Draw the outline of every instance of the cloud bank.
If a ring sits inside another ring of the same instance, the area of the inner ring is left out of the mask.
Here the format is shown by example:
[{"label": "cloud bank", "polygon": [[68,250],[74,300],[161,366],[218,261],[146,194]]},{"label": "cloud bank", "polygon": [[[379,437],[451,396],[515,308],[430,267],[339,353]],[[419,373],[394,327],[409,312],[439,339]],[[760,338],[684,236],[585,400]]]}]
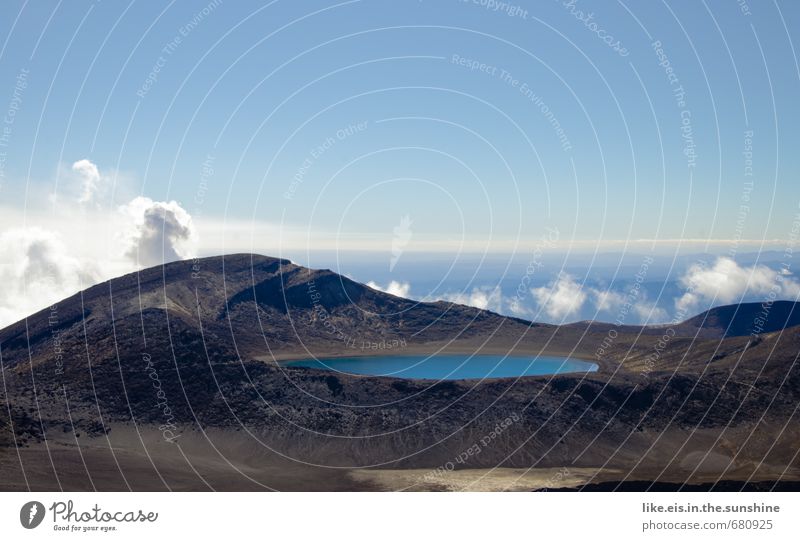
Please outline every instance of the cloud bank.
[{"label": "cloud bank", "polygon": [[0,328],[15,322],[32,313],[37,311],[98,282],[102,274],[93,262],[82,261],[71,254],[64,240],[58,233],[38,228],[20,228],[7,231],[0,235],[0,280],[4,286],[0,290]]}]

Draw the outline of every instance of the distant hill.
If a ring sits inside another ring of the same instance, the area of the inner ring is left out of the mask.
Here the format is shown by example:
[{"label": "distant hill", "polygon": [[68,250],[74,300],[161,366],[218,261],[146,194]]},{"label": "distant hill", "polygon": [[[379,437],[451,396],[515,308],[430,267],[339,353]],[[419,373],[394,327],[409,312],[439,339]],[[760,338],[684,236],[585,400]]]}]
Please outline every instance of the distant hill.
[{"label": "distant hill", "polygon": [[789,301],[775,301],[770,305],[762,303],[744,303],[736,305],[730,305],[713,308],[687,320],[680,325],[682,332],[691,332],[691,329],[701,329],[712,332],[718,337],[747,336],[751,334],[769,333],[800,325],[800,303]]},{"label": "distant hill", "polygon": [[600,321],[585,321],[564,325],[571,328],[599,332],[605,332],[613,328],[620,332],[650,336],[663,334],[666,327],[670,327],[678,337],[693,338],[702,340],[744,336],[774,332],[800,325],[800,303],[789,301],[775,301],[771,305],[763,303],[744,303],[713,308],[675,325],[656,325],[646,326],[626,325],[620,326]]}]

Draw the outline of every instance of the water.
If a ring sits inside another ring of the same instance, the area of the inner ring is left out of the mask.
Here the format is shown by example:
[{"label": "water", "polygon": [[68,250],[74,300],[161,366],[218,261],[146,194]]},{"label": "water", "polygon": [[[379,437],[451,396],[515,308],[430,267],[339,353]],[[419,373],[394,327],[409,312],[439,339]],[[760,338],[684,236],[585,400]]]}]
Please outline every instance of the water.
[{"label": "water", "polygon": [[596,364],[563,357],[541,356],[537,357],[490,355],[443,354],[433,356],[415,355],[352,357],[315,359],[308,359],[288,362],[286,366],[315,368],[359,375],[386,376],[410,379],[430,379],[441,380],[474,379],[558,374],[573,372],[594,372],[598,368]]}]

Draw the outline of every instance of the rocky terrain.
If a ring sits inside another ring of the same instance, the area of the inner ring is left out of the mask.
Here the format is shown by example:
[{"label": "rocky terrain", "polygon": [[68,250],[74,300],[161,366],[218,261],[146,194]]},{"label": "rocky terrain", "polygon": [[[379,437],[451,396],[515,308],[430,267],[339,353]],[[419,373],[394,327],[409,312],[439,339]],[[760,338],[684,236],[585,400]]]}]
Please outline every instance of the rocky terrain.
[{"label": "rocky terrain", "polygon": [[[256,489],[306,490],[447,489],[454,472],[496,468],[503,472],[556,472],[526,488],[637,480],[695,484],[724,481],[798,481],[798,435],[800,324],[796,303],[748,304],[718,308],[672,326],[615,327],[595,322],[560,326],[532,323],[456,304],[416,302],[379,292],[328,270],[310,270],[281,259],[241,254],[167,264],[102,283],[0,331],[3,383],[0,392],[0,487],[7,489]],[[431,381],[352,376],[281,365],[282,360],[320,355],[365,355],[445,351],[566,355],[594,360],[601,368],[595,373],[472,381]]]}]

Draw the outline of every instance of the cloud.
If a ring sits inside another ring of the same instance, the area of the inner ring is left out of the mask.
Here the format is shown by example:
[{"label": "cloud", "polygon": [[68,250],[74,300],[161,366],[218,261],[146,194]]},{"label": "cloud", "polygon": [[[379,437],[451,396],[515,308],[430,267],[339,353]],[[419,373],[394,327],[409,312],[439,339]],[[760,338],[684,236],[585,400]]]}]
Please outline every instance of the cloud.
[{"label": "cloud", "polygon": [[370,280],[366,285],[376,290],[400,297],[408,298],[411,288],[410,283],[406,282],[402,283],[398,281],[392,280],[385,288]]},{"label": "cloud", "polygon": [[410,295],[411,289],[411,283],[392,280],[385,288],[373,281],[369,281],[366,285],[374,289],[397,296],[419,300],[427,302],[434,301],[444,301],[502,313],[506,303],[500,288],[496,286],[476,286],[470,291],[450,292],[434,296],[428,296],[421,298]]},{"label": "cloud", "polygon": [[72,255],[62,237],[54,232],[35,227],[11,229],[0,235],[0,276],[3,286],[0,290],[0,328],[4,327],[100,281],[102,274],[100,270],[93,262],[82,260]]},{"label": "cloud", "polygon": [[597,310],[607,312],[614,312],[619,311],[626,301],[626,296],[620,293],[610,290],[604,290],[592,289],[591,292],[594,298],[594,302]]},{"label": "cloud", "polygon": [[515,296],[506,302],[507,306],[508,314],[518,317],[531,317],[535,314],[530,308],[522,304],[521,299],[517,296]]},{"label": "cloud", "polygon": [[[102,281],[145,267],[194,256],[199,239],[191,217],[176,201],[162,202],[136,196],[125,205],[110,207],[99,204],[109,176],[87,158],[73,162],[68,172],[63,164],[59,166],[59,175],[69,180],[63,184],[64,196],[57,206],[44,204],[55,201],[56,193],[42,190],[29,206],[0,203],[0,328],[13,323],[66,297]],[[113,172],[114,181],[122,178],[123,188],[116,193],[127,193],[128,176]],[[238,239],[245,236],[236,228],[230,235]],[[219,232],[219,223],[208,225],[210,231]],[[19,223],[32,224],[26,227],[19,227]],[[211,253],[219,251],[216,245]]]},{"label": "cloud", "polygon": [[412,221],[409,215],[405,215],[400,220],[399,224],[393,228],[393,236],[391,246],[390,273],[393,270],[403,253],[405,248],[411,240],[413,233],[411,229]]},{"label": "cloud", "polygon": [[81,182],[80,194],[77,201],[81,204],[86,204],[94,202],[96,196],[101,187],[101,176],[96,165],[87,159],[82,159],[73,163],[71,167],[73,171],[77,174]]},{"label": "cloud", "polygon": [[182,259],[193,257],[197,238],[195,228],[190,214],[176,202],[158,202],[145,197],[138,197],[119,209],[131,219],[131,225],[124,234],[128,247],[126,254],[130,259],[140,265],[147,267]]},{"label": "cloud", "polygon": [[502,293],[499,287],[484,286],[475,287],[469,292],[456,292],[446,293],[435,299],[469,306],[485,310],[490,310],[496,312],[502,312],[504,303]]},{"label": "cloud", "polygon": [[669,322],[670,317],[666,310],[657,306],[655,302],[650,302],[645,299],[641,299],[643,300],[633,306],[633,311],[639,318],[639,322],[650,325]]},{"label": "cloud", "polygon": [[692,264],[679,282],[688,290],[676,300],[676,307],[680,312],[696,308],[699,303],[704,300],[725,304],[738,301],[748,295],[765,297],[771,294],[778,297],[795,298],[800,294],[800,284],[795,280],[764,265],[756,265],[749,267],[742,267],[729,257],[718,257],[711,267],[699,264]]},{"label": "cloud", "polygon": [[627,294],[611,290],[604,290],[592,288],[588,288],[588,292],[593,299],[595,307],[599,311],[609,313],[618,317],[626,317],[631,312],[637,319],[628,322],[632,323],[654,324],[669,321],[669,314],[662,308],[658,307],[656,303],[648,300],[646,293],[643,289],[630,290]]},{"label": "cloud", "polygon": [[191,216],[175,202],[156,202],[146,198],[137,198],[117,209],[104,210],[93,208],[78,210],[73,199],[73,206],[59,205],[54,213],[42,214],[36,221],[29,215],[23,217],[28,221],[34,221],[38,225],[23,228],[11,226],[14,220],[3,220],[7,228],[0,237],[0,329],[97,283],[143,267],[192,256],[195,239]]},{"label": "cloud", "polygon": [[[594,306],[598,312],[604,312],[614,317],[604,319],[623,318],[623,322],[629,324],[656,324],[669,321],[670,317],[667,311],[657,306],[657,302],[649,301],[643,289],[639,289],[634,293],[605,290],[580,285],[571,275],[563,273],[546,286],[530,289],[533,299],[540,311],[553,321],[577,315],[589,304]],[[477,286],[469,290],[443,293],[438,295],[410,296],[411,284],[407,282],[392,281],[384,287],[371,280],[366,284],[374,289],[402,297],[416,299],[422,301],[442,301],[469,306],[506,315],[529,318],[536,317],[536,310],[520,302],[518,298],[505,296],[499,286]]]},{"label": "cloud", "polygon": [[580,285],[569,275],[562,272],[557,278],[547,286],[531,289],[531,294],[548,316],[555,319],[561,319],[579,312],[583,306],[588,297],[587,293],[583,291]]}]

